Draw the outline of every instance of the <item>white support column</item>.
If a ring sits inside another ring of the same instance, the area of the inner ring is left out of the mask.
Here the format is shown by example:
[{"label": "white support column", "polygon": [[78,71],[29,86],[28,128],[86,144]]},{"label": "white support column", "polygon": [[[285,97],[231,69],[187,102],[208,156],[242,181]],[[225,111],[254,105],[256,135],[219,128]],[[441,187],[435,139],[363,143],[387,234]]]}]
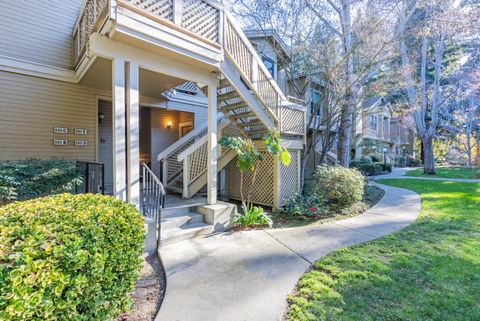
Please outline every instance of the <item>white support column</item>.
[{"label": "white support column", "polygon": [[218,154],[217,145],[217,86],[209,84],[208,87],[208,148],[207,187],[207,201],[208,205],[216,204],[217,200],[217,152]]},{"label": "white support column", "polygon": [[115,58],[112,61],[112,103],[113,153],[113,191],[116,198],[127,201],[126,175],[127,169],[126,160],[126,139],[125,135],[126,129],[125,90],[125,61],[121,59]]},{"label": "white support column", "polygon": [[133,62],[127,63],[126,78],[127,88],[126,93],[128,122],[127,120],[127,161],[128,167],[127,184],[127,192],[128,202],[135,205],[139,210],[140,206],[140,140],[139,117],[139,67],[137,63]]}]

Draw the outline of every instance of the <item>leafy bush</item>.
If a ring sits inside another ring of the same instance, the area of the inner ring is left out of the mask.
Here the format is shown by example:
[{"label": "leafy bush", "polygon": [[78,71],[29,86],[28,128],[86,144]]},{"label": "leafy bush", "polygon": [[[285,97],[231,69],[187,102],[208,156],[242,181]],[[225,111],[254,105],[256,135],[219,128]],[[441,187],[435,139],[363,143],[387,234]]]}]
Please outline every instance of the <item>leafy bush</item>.
[{"label": "leafy bush", "polygon": [[381,175],[382,173],[382,166],[378,163],[370,163],[352,162],[351,165],[352,168],[355,168],[363,174],[363,175],[368,176]]},{"label": "leafy bush", "polygon": [[371,157],[367,156],[365,156],[360,159],[360,163],[372,164],[371,163],[373,162]]},{"label": "leafy bush", "polygon": [[395,159],[395,166],[400,167],[405,167],[407,163],[407,160],[405,156],[396,156]]},{"label": "leafy bush", "polygon": [[364,178],[358,170],[345,168],[340,166],[331,167],[325,166],[318,166],[314,176],[312,191],[312,195],[322,199],[330,207],[334,209],[341,209],[346,208],[362,200],[364,191]]},{"label": "leafy bush", "polygon": [[270,226],[271,227],[273,223],[270,217],[264,211],[262,207],[255,206],[251,205],[247,206],[248,205],[243,205],[242,209],[242,213],[238,213],[233,219],[233,223],[235,226],[248,227]]},{"label": "leafy bush", "polygon": [[20,321],[33,320],[62,320],[97,321],[110,320],[129,307],[130,303],[129,293],[133,288],[141,266],[141,257],[144,235],[143,219],[134,207],[123,202],[107,196],[87,194],[80,195],[60,194],[55,196],[9,204],[0,208],[0,311],[0,320]]},{"label": "leafy bush", "polygon": [[381,162],[382,158],[382,155],[379,153],[374,153],[376,154],[371,154],[370,156],[371,158],[373,163],[376,163]]},{"label": "leafy bush", "polygon": [[379,164],[381,167],[383,172],[386,172],[391,173],[393,169],[393,168],[392,164],[388,163],[384,164],[386,163],[379,163]]},{"label": "leafy bush", "polygon": [[290,219],[313,219],[331,216],[332,215],[329,211],[323,200],[318,197],[313,195],[308,195],[296,194],[291,197],[285,201],[285,204],[280,211],[285,216]]},{"label": "leafy bush", "polygon": [[421,164],[421,160],[420,159],[409,156],[407,157],[406,166],[409,167],[416,167],[420,165]]},{"label": "leafy bush", "polygon": [[0,164],[0,203],[7,203],[14,200],[23,200],[56,194],[74,191],[75,187],[82,184],[82,175],[73,162],[69,162],[62,159],[41,160],[39,159],[27,159],[20,161],[7,161]]}]

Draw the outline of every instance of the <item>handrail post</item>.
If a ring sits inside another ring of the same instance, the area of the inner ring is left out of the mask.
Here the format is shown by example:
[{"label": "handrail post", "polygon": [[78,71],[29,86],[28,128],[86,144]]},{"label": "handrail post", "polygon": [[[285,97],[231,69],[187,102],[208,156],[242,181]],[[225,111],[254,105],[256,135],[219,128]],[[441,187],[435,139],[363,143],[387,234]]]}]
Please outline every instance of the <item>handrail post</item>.
[{"label": "handrail post", "polygon": [[162,166],[162,182],[164,186],[167,186],[168,180],[168,163],[167,158],[161,160]]},{"label": "handrail post", "polygon": [[188,198],[188,188],[190,183],[189,180],[189,171],[188,160],[190,156],[187,156],[183,161],[183,186],[182,197],[184,198]]},{"label": "handrail post", "polygon": [[174,24],[181,26],[182,22],[183,10],[183,0],[174,0],[173,3],[173,20]]},{"label": "handrail post", "polygon": [[251,64],[251,70],[250,75],[251,73],[251,78],[250,80],[254,88],[252,89],[257,90],[258,90],[258,64],[256,60],[255,60],[252,55]]},{"label": "handrail post", "polygon": [[223,51],[224,48],[224,35],[225,17],[224,12],[223,10],[219,10],[219,24],[218,29],[219,27],[218,36],[218,41]]}]

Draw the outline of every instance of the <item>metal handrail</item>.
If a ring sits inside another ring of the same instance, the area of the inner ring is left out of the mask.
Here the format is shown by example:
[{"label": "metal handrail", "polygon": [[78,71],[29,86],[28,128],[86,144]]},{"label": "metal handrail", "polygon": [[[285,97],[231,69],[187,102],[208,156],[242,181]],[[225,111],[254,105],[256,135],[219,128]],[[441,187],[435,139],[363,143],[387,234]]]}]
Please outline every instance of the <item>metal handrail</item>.
[{"label": "metal handrail", "polygon": [[141,192],[142,200],[142,214],[145,218],[150,219],[156,221],[157,225],[158,235],[158,240],[160,240],[161,222],[161,213],[163,208],[165,208],[166,194],[163,185],[160,181],[146,164],[142,163],[142,194]]}]

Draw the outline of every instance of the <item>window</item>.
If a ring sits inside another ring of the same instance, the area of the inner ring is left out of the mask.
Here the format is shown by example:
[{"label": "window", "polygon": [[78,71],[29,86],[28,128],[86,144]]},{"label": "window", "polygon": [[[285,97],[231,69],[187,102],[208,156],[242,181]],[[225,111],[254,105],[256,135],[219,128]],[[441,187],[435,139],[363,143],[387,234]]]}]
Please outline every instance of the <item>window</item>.
[{"label": "window", "polygon": [[271,59],[265,56],[262,56],[262,60],[264,64],[270,73],[273,78],[275,79],[275,62]]},{"label": "window", "polygon": [[378,120],[376,116],[372,115],[370,115],[369,118],[369,125],[370,129],[375,130],[377,130]]},{"label": "window", "polygon": [[315,110],[315,108],[318,108],[317,111],[316,115],[319,116],[321,115],[321,106],[319,106],[321,102],[321,98],[322,96],[321,92],[317,90],[313,90],[312,95],[312,100],[311,104],[310,113],[313,114]]}]

